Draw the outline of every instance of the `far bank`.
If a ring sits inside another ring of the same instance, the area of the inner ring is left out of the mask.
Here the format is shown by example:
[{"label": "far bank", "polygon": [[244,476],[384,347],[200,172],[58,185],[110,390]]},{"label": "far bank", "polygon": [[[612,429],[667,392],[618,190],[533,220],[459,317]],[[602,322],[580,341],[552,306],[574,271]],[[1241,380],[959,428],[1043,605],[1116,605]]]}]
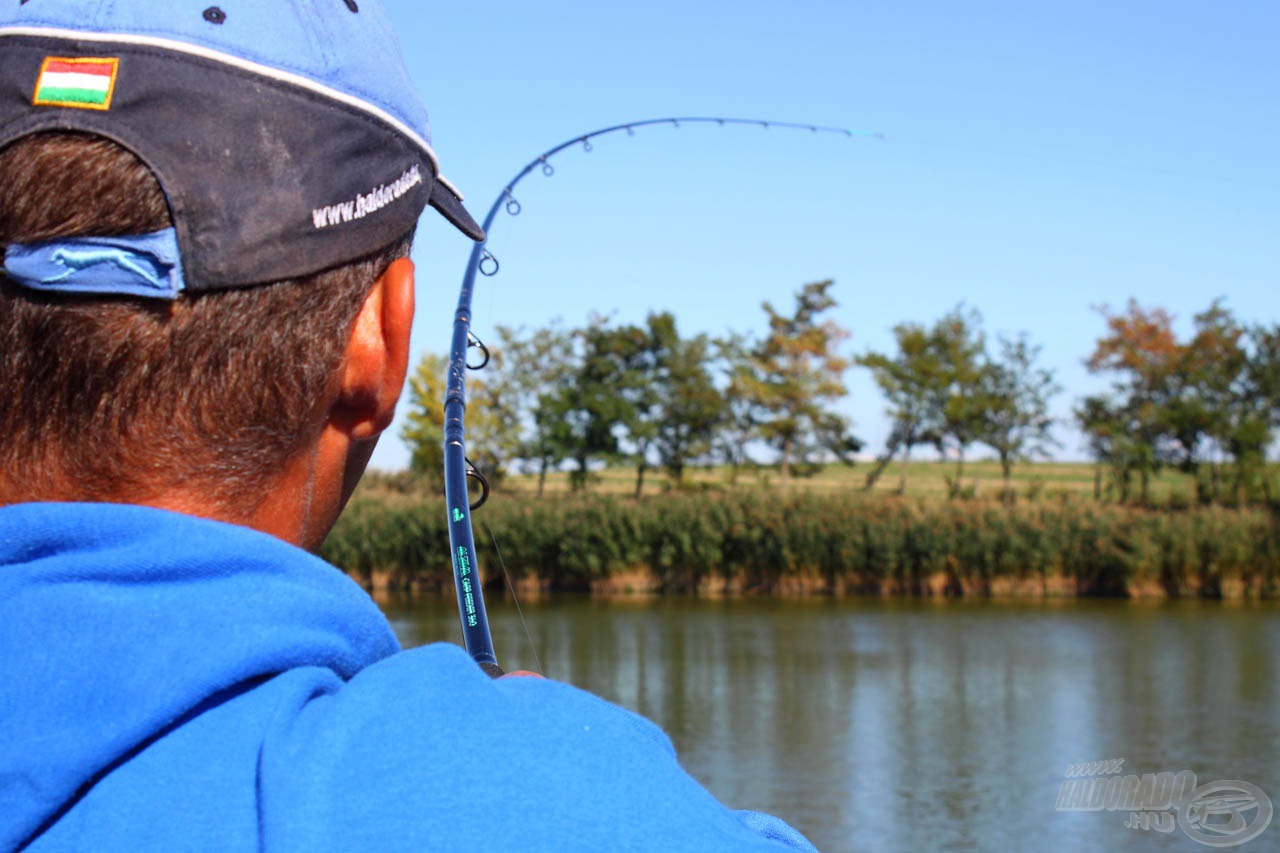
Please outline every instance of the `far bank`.
[{"label": "far bank", "polygon": [[[1026,501],[1011,505],[996,500],[940,501],[878,496],[750,491],[661,495],[640,500],[604,495],[537,497],[501,493],[475,514],[477,547],[487,588],[503,588],[502,562],[520,596],[570,591],[610,595],[673,594],[720,595],[858,595],[944,597],[1081,597],[1269,599],[1280,597],[1280,525],[1274,512],[1261,508],[1146,509],[1067,499]],[[441,499],[369,490],[357,495],[324,545],[322,555],[374,591],[445,590],[452,585],[444,503]]]}]

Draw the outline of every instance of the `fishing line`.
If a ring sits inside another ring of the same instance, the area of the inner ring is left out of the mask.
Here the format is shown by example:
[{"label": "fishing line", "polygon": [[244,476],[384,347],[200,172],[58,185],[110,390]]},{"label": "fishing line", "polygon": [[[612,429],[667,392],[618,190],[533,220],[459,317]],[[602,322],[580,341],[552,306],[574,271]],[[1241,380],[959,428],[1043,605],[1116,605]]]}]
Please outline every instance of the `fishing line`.
[{"label": "fishing line", "polygon": [[[444,410],[446,510],[448,514],[451,553],[465,648],[482,669],[495,677],[502,674],[494,652],[482,594],[467,485],[468,476],[477,477],[466,457],[464,431],[465,372],[488,364],[488,348],[470,330],[476,272],[490,278],[500,271],[499,259],[487,248],[487,239],[473,247],[464,276],[455,315]],[[884,140],[883,134],[827,126],[767,120],[723,117],[692,116],[643,120],[615,125],[573,137],[535,157],[505,186],[490,208],[481,226],[488,236],[499,211],[505,209],[510,216],[518,216],[524,209],[513,193],[519,182],[537,169],[549,178],[556,173],[550,159],[569,148],[580,146],[585,154],[593,150],[592,139],[622,131],[633,137],[637,128],[662,125],[677,129],[686,124],[746,125],[768,129],[777,128]],[[483,364],[468,365],[468,351],[473,347],[481,350]],[[487,497],[487,484],[477,476]],[[508,586],[515,590],[507,574]]]},{"label": "fishing line", "polygon": [[513,583],[507,568],[496,538],[486,521],[484,527],[491,540],[493,547],[509,589],[534,660],[537,673],[547,675],[540,661],[536,646],[526,621]]}]

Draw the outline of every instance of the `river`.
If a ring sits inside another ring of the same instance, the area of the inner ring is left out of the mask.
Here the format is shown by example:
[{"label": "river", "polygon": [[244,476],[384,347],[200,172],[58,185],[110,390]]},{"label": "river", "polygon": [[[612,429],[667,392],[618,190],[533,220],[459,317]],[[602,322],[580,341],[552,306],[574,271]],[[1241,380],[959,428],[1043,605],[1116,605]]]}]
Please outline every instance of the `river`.
[{"label": "river", "polygon": [[[1130,811],[1058,811],[1068,766],[1123,758],[1118,775],[1194,772],[1199,784],[1241,779],[1280,801],[1280,608],[1272,604],[1095,601],[979,602],[848,599],[771,600],[621,599],[557,598],[523,604],[532,646],[510,602],[489,601],[495,646],[505,668],[535,668],[534,648],[547,675],[591,691],[654,720],[671,735],[686,769],[726,804],[782,815],[823,850],[1025,850],[1207,850],[1179,826],[1170,833],[1126,825]],[[450,597],[427,597],[382,601],[404,646],[459,638],[455,603]],[[1239,850],[1280,849],[1280,819]],[[1240,812],[1256,828],[1265,807]],[[1206,820],[1228,823],[1229,813]]]}]

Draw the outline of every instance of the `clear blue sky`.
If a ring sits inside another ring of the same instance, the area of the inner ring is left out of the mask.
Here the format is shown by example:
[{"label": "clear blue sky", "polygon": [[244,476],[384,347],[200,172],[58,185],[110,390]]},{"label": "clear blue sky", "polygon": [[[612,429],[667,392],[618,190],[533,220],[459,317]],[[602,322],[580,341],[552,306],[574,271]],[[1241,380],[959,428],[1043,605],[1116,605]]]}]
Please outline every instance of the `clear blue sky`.
[{"label": "clear blue sky", "polygon": [[[786,307],[803,282],[834,278],[838,320],[854,332],[849,354],[890,345],[889,328],[901,321],[929,322],[961,301],[982,311],[989,332],[1029,332],[1066,389],[1054,408],[1066,418],[1075,397],[1101,386],[1080,364],[1103,325],[1091,306],[1137,300],[1174,311],[1182,328],[1217,296],[1246,320],[1280,320],[1280,113],[1278,109],[1280,9],[1274,2],[862,2],[432,3],[386,0],[410,69],[430,108],[435,148],[478,219],[519,166],[564,138],[622,121],[683,114],[716,114],[829,124],[884,132],[885,142],[792,132],[707,127],[659,128],[600,140],[592,153],[566,152],[550,180],[535,174],[520,187],[521,217],[499,217],[489,242],[503,269],[476,294],[474,328],[483,337],[499,324],[581,323],[592,310],[636,323],[651,309],[670,309],[686,333],[762,329],[764,299]],[[415,254],[420,277],[415,352],[448,350],[452,308],[469,249],[466,239],[427,215]],[[888,431],[882,401],[865,371],[853,370],[847,411],[874,452]],[[373,459],[378,468],[404,467],[409,452],[389,434]],[[1081,457],[1073,432],[1065,430],[1066,456]]]}]

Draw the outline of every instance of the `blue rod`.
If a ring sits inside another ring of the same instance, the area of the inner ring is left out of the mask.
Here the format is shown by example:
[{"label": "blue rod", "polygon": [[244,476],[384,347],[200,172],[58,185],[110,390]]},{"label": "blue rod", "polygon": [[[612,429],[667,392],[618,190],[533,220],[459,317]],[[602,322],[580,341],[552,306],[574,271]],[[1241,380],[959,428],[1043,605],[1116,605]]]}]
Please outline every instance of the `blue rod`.
[{"label": "blue rod", "polygon": [[488,211],[482,224],[486,240],[473,246],[464,276],[455,315],[444,410],[444,460],[446,501],[454,576],[466,650],[490,675],[500,675],[484,605],[469,499],[464,431],[464,418],[466,403],[465,378],[470,340],[471,309],[477,270],[489,275],[497,274],[497,262],[487,250],[487,240],[499,210],[505,205],[512,215],[519,213],[520,207],[511,193],[517,184],[540,166],[548,177],[554,172],[548,161],[557,154],[575,145],[591,151],[590,140],[601,136],[624,131],[630,135],[635,128],[656,125],[669,125],[676,128],[685,123],[713,123],[719,125],[750,125],[768,129],[773,127],[883,139],[881,134],[826,126],[752,119],[695,116],[652,119],[615,125],[577,136],[547,150],[528,163],[502,190]]},{"label": "blue rod", "polygon": [[[466,650],[481,667],[492,674],[498,668],[483,599],[482,585],[475,545],[468,489],[464,428],[466,363],[470,337],[471,307],[476,270],[484,250],[484,243],[477,243],[473,249],[456,310],[444,409],[444,460],[446,504],[453,570]],[[487,235],[499,208],[495,203],[482,225]]]}]

